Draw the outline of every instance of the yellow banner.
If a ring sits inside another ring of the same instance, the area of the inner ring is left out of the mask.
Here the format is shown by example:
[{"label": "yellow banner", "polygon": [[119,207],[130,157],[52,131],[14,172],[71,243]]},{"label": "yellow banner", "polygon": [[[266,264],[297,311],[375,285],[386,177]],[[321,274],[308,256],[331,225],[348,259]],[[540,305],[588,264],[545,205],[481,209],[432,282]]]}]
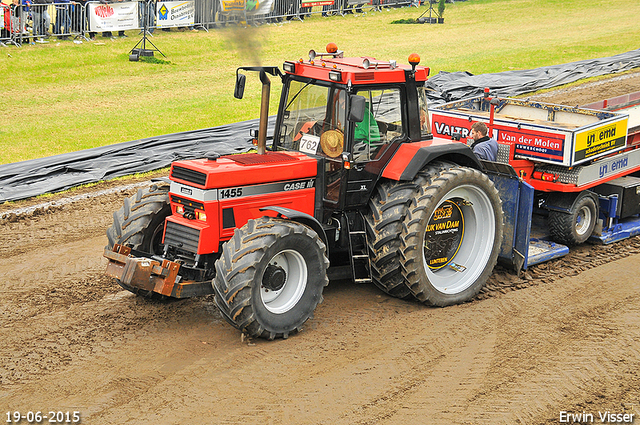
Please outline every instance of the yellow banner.
[{"label": "yellow banner", "polygon": [[574,160],[577,161],[595,156],[605,152],[615,150],[621,147],[625,146],[628,120],[627,118],[613,123],[607,124],[575,134],[575,147]]},{"label": "yellow banner", "polygon": [[223,0],[221,1],[222,5],[222,11],[224,12],[237,11],[244,11],[246,6],[246,1],[244,0],[235,0],[227,1]]}]

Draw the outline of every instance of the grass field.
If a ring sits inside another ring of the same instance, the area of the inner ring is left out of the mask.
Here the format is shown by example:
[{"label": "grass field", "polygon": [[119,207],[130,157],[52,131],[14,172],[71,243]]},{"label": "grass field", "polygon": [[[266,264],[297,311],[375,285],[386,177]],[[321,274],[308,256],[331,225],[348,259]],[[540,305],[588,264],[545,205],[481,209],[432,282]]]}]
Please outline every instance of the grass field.
[{"label": "grass field", "polygon": [[[97,37],[95,42],[74,43],[65,41],[0,49],[0,73],[3,77],[3,110],[0,116],[0,163],[9,163],[164,134],[209,127],[258,117],[260,85],[255,75],[249,75],[245,98],[239,102],[232,97],[236,67],[253,65],[281,65],[284,60],[307,58],[308,49],[322,50],[328,42],[336,42],[346,55],[368,56],[405,63],[409,54],[415,52],[421,56],[423,65],[431,67],[432,75],[440,71],[468,71],[475,74],[536,67],[614,55],[640,47],[640,1],[632,0],[471,0],[447,5],[445,25],[392,25],[391,21],[418,17],[426,8],[385,9],[381,12],[323,18],[317,15],[305,20],[248,28],[235,27],[195,32],[156,32],[152,41],[167,57],[168,64],[129,62],[128,53],[140,37],[132,30],[128,38],[113,40]],[[272,98],[274,114],[279,91],[275,80]]]}]

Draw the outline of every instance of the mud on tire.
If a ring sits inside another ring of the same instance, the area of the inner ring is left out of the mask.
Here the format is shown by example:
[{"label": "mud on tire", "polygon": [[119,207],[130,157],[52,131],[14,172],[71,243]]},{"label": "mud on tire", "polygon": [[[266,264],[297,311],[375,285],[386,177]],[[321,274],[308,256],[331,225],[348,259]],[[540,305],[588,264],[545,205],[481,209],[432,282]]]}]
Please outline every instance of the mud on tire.
[{"label": "mud on tire", "polygon": [[[107,230],[108,243],[107,248],[111,249],[116,244],[129,245],[134,249],[154,255],[163,253],[161,247],[165,218],[171,213],[169,201],[169,186],[155,184],[147,188],[139,189],[135,195],[125,199],[123,207],[113,213],[113,224]],[[125,289],[142,296],[164,299],[168,297],[132,287],[117,280],[118,284]]]},{"label": "mud on tire", "polygon": [[326,271],[329,265],[325,245],[317,234],[308,227],[293,221],[263,217],[255,220],[249,220],[247,224],[236,230],[233,237],[223,245],[222,255],[215,263],[216,275],[212,283],[215,294],[215,301],[224,318],[232,325],[250,336],[269,339],[286,338],[291,334],[300,331],[303,324],[311,317],[317,305],[323,300],[322,292],[328,281]]},{"label": "mud on tire", "polygon": [[445,306],[465,302],[474,298],[487,281],[497,261],[503,234],[503,212],[499,195],[490,179],[478,170],[455,166],[443,170],[440,164],[429,166],[419,173],[424,182],[420,195],[413,201],[403,222],[401,256],[403,276],[413,295],[422,302],[437,306]]}]

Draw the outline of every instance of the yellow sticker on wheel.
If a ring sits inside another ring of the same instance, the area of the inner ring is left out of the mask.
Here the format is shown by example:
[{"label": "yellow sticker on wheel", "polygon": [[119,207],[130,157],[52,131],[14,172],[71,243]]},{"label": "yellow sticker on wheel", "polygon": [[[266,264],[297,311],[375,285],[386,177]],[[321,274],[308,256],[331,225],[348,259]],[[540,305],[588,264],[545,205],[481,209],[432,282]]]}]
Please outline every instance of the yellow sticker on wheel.
[{"label": "yellow sticker on wheel", "polygon": [[459,204],[451,200],[446,200],[435,210],[425,228],[424,249],[424,257],[428,267],[432,270],[437,270],[443,268],[453,260],[458,252],[462,243],[464,232],[464,216]]}]

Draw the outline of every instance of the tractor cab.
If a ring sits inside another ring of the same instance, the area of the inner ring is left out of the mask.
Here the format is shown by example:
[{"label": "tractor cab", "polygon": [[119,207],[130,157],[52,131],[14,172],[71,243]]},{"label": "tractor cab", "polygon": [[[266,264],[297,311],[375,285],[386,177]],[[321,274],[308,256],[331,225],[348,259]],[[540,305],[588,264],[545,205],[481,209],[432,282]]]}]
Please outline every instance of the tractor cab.
[{"label": "tractor cab", "polygon": [[[360,207],[366,205],[373,189],[383,170],[402,143],[431,139],[424,83],[429,75],[429,69],[418,66],[419,57],[413,54],[410,59],[411,66],[398,66],[395,61],[382,62],[370,57],[345,58],[334,43],[329,43],[326,53],[309,52],[309,60],[283,63],[284,74],[272,68],[265,69],[267,73],[280,76],[282,80],[282,91],[271,151],[296,151],[317,158],[320,163],[318,188],[324,191],[322,198],[322,215],[326,218],[333,211]],[[245,83],[244,75],[238,74],[236,97],[240,97]],[[241,69],[259,71],[264,69],[246,67]],[[260,79],[265,84],[266,72]]]}]

